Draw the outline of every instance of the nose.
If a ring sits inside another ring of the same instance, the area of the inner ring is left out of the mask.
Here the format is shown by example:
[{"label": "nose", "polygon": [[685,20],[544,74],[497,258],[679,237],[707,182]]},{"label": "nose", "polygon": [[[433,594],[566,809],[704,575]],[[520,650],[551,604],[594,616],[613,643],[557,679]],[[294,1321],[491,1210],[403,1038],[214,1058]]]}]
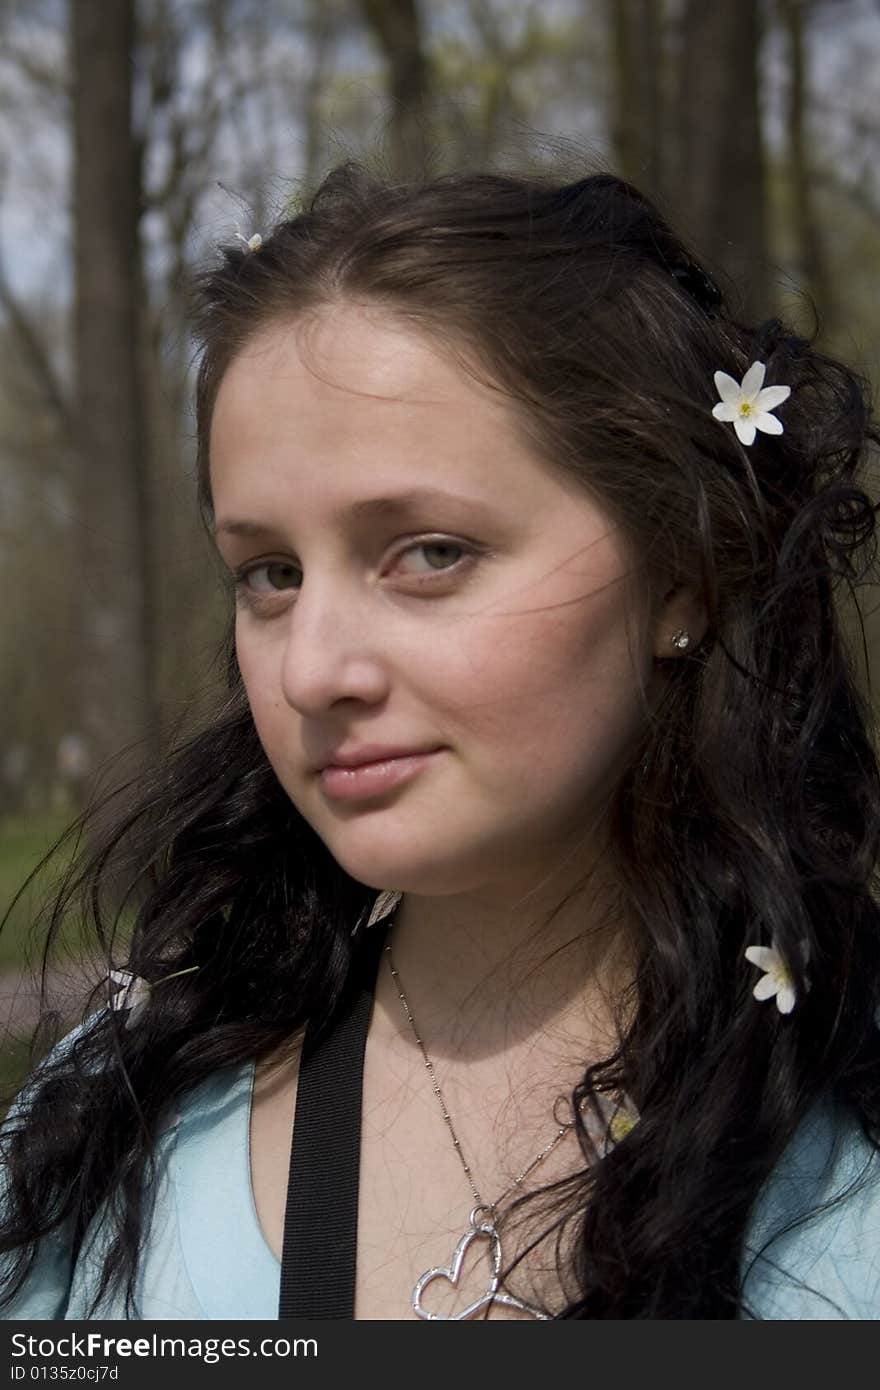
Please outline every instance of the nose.
[{"label": "nose", "polygon": [[284,700],[303,717],[318,717],[339,701],[349,699],[371,704],[383,699],[388,687],[387,643],[383,642],[382,627],[367,598],[339,580],[322,580],[314,575],[311,586],[304,581],[290,612],[282,658],[281,683]]}]

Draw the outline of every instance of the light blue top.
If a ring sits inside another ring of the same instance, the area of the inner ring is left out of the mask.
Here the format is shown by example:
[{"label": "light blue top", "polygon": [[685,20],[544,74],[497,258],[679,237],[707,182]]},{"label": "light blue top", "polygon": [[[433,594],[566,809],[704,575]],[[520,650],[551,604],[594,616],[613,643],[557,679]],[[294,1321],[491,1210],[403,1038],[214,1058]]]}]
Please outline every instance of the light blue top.
[{"label": "light blue top", "polygon": [[[217,1073],[191,1093],[160,1137],[157,1162],[157,1198],[137,1282],[138,1313],[141,1319],[208,1320],[275,1320],[278,1315],[280,1266],[262,1234],[253,1200],[249,1162],[249,1117],[254,1067],[250,1065]],[[870,1167],[866,1184],[839,1203],[779,1238],[753,1263],[747,1258],[745,1294],[754,1315],[766,1319],[880,1319],[880,1159],[850,1116],[830,1104],[819,1106],[797,1134],[759,1200],[746,1245],[755,1254],[767,1238],[799,1214],[829,1200]],[[2,1319],[84,1319],[97,1281],[100,1231],[93,1231],[73,1270],[63,1240],[45,1241],[25,1289]],[[124,1318],[121,1294],[106,1298],[93,1317]]]}]

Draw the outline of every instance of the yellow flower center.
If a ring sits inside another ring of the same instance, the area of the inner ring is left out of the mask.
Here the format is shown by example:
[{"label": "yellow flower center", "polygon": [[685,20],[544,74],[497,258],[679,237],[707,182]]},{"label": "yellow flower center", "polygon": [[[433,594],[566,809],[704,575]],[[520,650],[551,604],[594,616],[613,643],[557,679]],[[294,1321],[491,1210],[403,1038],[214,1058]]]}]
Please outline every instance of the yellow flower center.
[{"label": "yellow flower center", "polygon": [[632,1129],[635,1123],[634,1119],[629,1115],[622,1111],[618,1111],[613,1118],[609,1127],[609,1133],[611,1138],[614,1143],[619,1143]]},{"label": "yellow flower center", "polygon": [[739,413],[741,417],[748,417],[752,412],[752,404],[747,401],[742,401],[739,406]]}]

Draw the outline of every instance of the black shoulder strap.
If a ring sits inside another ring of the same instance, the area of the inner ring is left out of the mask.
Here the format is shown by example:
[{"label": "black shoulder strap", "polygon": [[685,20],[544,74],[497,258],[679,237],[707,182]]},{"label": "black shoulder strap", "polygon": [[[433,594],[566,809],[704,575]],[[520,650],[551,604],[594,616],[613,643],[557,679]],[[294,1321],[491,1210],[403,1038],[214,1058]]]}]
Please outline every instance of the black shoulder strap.
[{"label": "black shoulder strap", "polygon": [[310,1024],[306,1029],[300,1062],[285,1215],[278,1319],[354,1319],[363,1064],[378,966],[391,922],[386,921],[367,928],[355,949],[351,970],[333,1025],[316,1045]]}]

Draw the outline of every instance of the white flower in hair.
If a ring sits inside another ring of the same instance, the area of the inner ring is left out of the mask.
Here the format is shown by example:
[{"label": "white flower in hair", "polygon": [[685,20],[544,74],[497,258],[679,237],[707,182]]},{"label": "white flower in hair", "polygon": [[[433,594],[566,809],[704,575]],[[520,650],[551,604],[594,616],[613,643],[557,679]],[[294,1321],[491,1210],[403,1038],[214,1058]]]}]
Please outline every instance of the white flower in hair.
[{"label": "white flower in hair", "polygon": [[112,970],[108,979],[119,987],[111,997],[110,1004],[114,1011],[127,1010],[129,1015],[126,1021],[126,1028],[131,1028],[136,1023],[139,1016],[148,1006],[151,993],[151,985],[146,980],[127,971]]},{"label": "white flower in hair", "polygon": [[[791,970],[777,947],[774,939],[770,947],[756,945],[747,947],[744,954],[747,960],[765,973],[753,988],[753,998],[762,1001],[775,996],[778,1012],[788,1015],[793,1009],[797,999],[796,987]],[[800,943],[802,957],[806,965],[809,954],[808,940],[803,939]]]},{"label": "white flower in hair", "polygon": [[126,1029],[132,1028],[149,1005],[153,989],[158,985],[170,980],[196,971],[199,967],[193,966],[168,975],[153,984],[143,978],[123,970],[110,970],[108,981],[118,987],[110,999],[110,1006],[113,1011],[128,1010]]},{"label": "white flower in hair", "polygon": [[244,242],[248,250],[252,252],[259,250],[262,245],[262,238],[259,233],[255,233],[248,237],[239,231],[236,231],[235,236],[243,242]]},{"label": "white flower in hair", "polygon": [[593,1092],[600,1115],[596,1114],[592,1097],[585,1097],[580,1108],[586,1131],[593,1144],[599,1159],[605,1158],[610,1151],[627,1136],[641,1118],[633,1100],[624,1092],[607,1093]]},{"label": "white flower in hair", "polygon": [[721,400],[712,410],[713,417],[720,421],[733,423],[741,444],[750,445],[754,442],[757,430],[776,435],[783,433],[783,425],[771,411],[787,399],[792,389],[788,386],[763,387],[766,368],[764,363],[753,362],[740,383],[723,371],[716,371],[713,378]]}]

